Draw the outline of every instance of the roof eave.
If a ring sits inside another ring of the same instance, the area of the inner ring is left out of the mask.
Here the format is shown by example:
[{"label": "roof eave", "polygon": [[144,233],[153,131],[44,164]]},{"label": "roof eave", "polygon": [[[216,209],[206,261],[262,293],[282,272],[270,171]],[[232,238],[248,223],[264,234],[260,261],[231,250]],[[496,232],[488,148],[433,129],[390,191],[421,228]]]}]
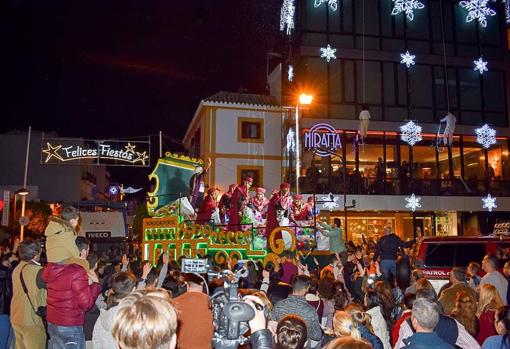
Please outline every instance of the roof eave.
[{"label": "roof eave", "polygon": [[202,102],[204,106],[223,107],[230,107],[228,108],[237,107],[247,109],[263,110],[280,111],[282,110],[281,106],[271,105],[250,104],[240,103],[227,102],[213,101],[207,101],[203,100]]}]

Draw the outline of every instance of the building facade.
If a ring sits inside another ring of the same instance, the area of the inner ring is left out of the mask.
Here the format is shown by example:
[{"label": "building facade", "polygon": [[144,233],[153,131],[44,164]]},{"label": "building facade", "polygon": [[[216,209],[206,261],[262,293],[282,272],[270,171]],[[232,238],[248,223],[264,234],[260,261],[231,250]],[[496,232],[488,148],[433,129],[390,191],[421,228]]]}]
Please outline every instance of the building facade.
[{"label": "building facade", "polygon": [[[264,143],[241,143],[238,135],[242,132],[243,114],[225,109],[225,132],[213,131],[220,126],[220,107],[202,102],[185,138],[186,146],[194,156],[211,157],[215,170],[208,175],[209,185],[219,184],[223,189],[235,179],[239,181],[239,160],[251,158],[251,165],[261,166],[259,172],[281,174],[273,183],[263,182],[267,188],[275,187],[279,181],[291,182],[295,191],[314,197],[322,215],[347,219],[347,237],[355,240],[380,234],[386,225],[391,225],[398,234],[408,239],[421,234],[429,236],[491,234],[500,222],[510,222],[510,158],[509,98],[510,66],[505,7],[499,2],[488,3],[495,15],[486,17],[486,23],[477,19],[467,21],[468,12],[455,0],[432,0],[424,2],[424,9],[414,9],[413,14],[395,11],[393,1],[361,0],[315,1],[295,0],[294,30],[283,34],[287,40],[281,63],[268,78],[271,94],[280,105],[272,104],[271,111],[279,122],[278,129],[263,128],[279,139],[271,140],[264,134]],[[402,140],[400,127],[410,120],[422,127],[422,140],[411,146]],[[475,129],[486,124],[497,131],[496,143],[485,150],[477,140]],[[441,121],[450,112],[456,117],[456,125],[451,145],[442,142],[445,123]],[[360,112],[367,108],[371,116],[367,136],[360,138]],[[312,105],[299,106],[298,95],[303,92],[314,95]],[[496,206],[490,212],[481,200],[489,195],[496,198]],[[408,204],[412,194],[419,199],[415,212]],[[487,70],[473,69],[480,59],[487,63]],[[262,153],[270,155],[272,161],[260,161]],[[413,57],[408,65],[401,63],[404,57]],[[287,73],[292,66],[292,80]],[[219,170],[220,165],[230,170]]]},{"label": "building facade", "polygon": [[[343,219],[343,193],[347,195],[347,204],[357,201],[355,207],[348,209],[348,237],[354,239],[379,233],[388,222],[402,235],[412,237],[416,232],[428,235],[471,235],[492,233],[495,223],[510,220],[510,180],[508,98],[509,67],[508,38],[503,3],[490,3],[496,15],[487,17],[486,27],[478,20],[466,21],[468,13],[457,1],[435,0],[424,2],[424,9],[414,9],[412,15],[396,11],[392,1],[360,0],[339,0],[336,9],[329,2],[296,0],[296,27],[289,37],[288,52],[281,71],[286,71],[292,65],[294,74],[292,81],[282,75],[282,104],[295,105],[296,97],[302,90],[315,96],[313,104],[300,113],[300,140],[314,125],[326,123],[340,136],[342,147],[335,150],[333,155],[321,156],[311,148],[302,147],[296,158],[301,159],[299,186],[302,192],[323,194],[340,195],[332,214]],[[411,147],[401,140],[400,126],[410,119],[421,126],[423,140]],[[485,124],[497,129],[497,143],[486,150],[476,140],[475,129]],[[445,146],[440,136],[446,125],[440,122],[450,111],[457,120],[452,146]],[[371,116],[367,135],[362,141],[358,133],[360,112],[367,107]],[[489,194],[497,198],[497,207],[490,213],[484,208],[481,198]],[[414,213],[405,206],[411,193],[419,197],[421,206]],[[289,155],[283,177],[292,177],[296,164]],[[294,114],[288,114],[284,122],[284,133],[295,127]],[[487,63],[487,71],[474,70],[474,62],[480,58]],[[401,63],[407,52],[415,58],[408,66]],[[328,46],[335,50],[329,60],[324,53]]]},{"label": "building facade", "polygon": [[210,186],[215,186],[226,192],[230,184],[240,183],[242,178],[249,176],[254,179],[254,187],[261,186],[271,190],[279,186],[281,179],[282,156],[281,152],[282,144],[281,136],[282,116],[280,104],[273,97],[260,95],[220,92],[201,101],[184,137],[183,142],[190,156],[205,159],[211,158],[211,166],[206,175],[206,183]]}]

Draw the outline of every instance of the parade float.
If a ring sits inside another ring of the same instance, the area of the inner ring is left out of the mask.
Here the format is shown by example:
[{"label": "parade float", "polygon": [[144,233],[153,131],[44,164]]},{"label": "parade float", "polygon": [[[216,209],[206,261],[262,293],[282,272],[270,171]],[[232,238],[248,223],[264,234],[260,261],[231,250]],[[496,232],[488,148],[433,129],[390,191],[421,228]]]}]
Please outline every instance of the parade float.
[{"label": "parade float", "polygon": [[143,258],[154,262],[163,251],[167,251],[172,259],[177,260],[182,257],[191,258],[210,257],[219,265],[230,259],[235,261],[245,259],[262,260],[265,264],[269,261],[275,262],[279,255],[285,250],[306,250],[311,251],[314,247],[315,239],[313,227],[293,226],[279,226],[269,233],[265,232],[264,221],[251,212],[247,212],[243,216],[240,225],[234,229],[230,226],[218,222],[214,219],[206,224],[197,224],[195,220],[195,211],[190,203],[188,196],[193,175],[205,165],[202,160],[176,154],[166,153],[164,158],[159,159],[153,171],[148,177],[154,183],[154,190],[148,193],[148,212],[151,217],[143,220]]}]

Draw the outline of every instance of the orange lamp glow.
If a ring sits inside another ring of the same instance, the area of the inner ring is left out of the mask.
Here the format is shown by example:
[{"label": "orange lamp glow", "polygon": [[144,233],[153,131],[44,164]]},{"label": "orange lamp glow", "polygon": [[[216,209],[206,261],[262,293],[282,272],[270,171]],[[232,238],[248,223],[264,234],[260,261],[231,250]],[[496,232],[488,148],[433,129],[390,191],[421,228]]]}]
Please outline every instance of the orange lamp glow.
[{"label": "orange lamp glow", "polygon": [[312,103],[313,97],[312,95],[306,94],[301,94],[299,97],[299,104],[306,105],[310,105]]}]

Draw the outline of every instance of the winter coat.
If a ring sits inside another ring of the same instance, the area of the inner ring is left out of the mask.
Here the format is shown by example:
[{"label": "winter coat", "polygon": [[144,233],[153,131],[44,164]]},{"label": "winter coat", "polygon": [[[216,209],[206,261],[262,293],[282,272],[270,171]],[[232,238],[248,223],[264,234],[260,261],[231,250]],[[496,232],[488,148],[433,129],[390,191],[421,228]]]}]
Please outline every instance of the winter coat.
[{"label": "winter coat", "polygon": [[380,306],[376,306],[366,311],[371,317],[371,324],[375,334],[381,341],[383,343],[384,349],[391,349],[387,324],[382,314]]},{"label": "winter coat", "polygon": [[251,349],[272,349],[274,346],[273,341],[273,337],[269,329],[263,329],[258,331],[257,331],[250,336],[250,343]]},{"label": "winter coat", "polygon": [[[16,326],[28,328],[33,327],[43,328],[43,323],[41,317],[36,314],[34,310],[46,305],[46,291],[44,283],[41,276],[43,270],[41,266],[31,262],[22,261],[14,270],[12,274],[13,282],[13,289],[14,293],[11,305],[11,323]],[[33,305],[34,309],[30,303],[28,298],[23,289],[20,277],[21,270],[23,270],[23,279],[26,285],[30,299]]]},{"label": "winter coat", "polygon": [[363,325],[358,327],[358,329],[361,335],[362,339],[363,339],[368,342],[372,345],[373,349],[383,349],[383,344],[381,340],[377,336],[370,332],[366,326]]},{"label": "winter coat", "polygon": [[403,348],[416,349],[454,349],[454,347],[441,339],[435,332],[425,333],[421,332],[421,333],[416,332],[410,337],[403,341],[409,343]]},{"label": "winter coat", "polygon": [[107,310],[101,309],[99,317],[95,323],[92,337],[93,347],[95,349],[105,349],[116,348],[116,343],[114,338],[112,334],[112,327],[115,316],[117,314],[118,306],[115,306]]},{"label": "winter coat", "polygon": [[62,219],[57,217],[51,217],[45,231],[46,241],[46,253],[48,262],[55,263],[61,262],[69,258],[78,257],[80,253],[75,243],[76,236],[73,228],[68,221]]},{"label": "winter coat", "polygon": [[48,263],[41,275],[47,286],[47,320],[51,323],[62,326],[83,326],[85,312],[92,308],[96,299],[100,292],[100,285],[96,283],[89,285],[87,272],[81,266],[74,264]]}]

